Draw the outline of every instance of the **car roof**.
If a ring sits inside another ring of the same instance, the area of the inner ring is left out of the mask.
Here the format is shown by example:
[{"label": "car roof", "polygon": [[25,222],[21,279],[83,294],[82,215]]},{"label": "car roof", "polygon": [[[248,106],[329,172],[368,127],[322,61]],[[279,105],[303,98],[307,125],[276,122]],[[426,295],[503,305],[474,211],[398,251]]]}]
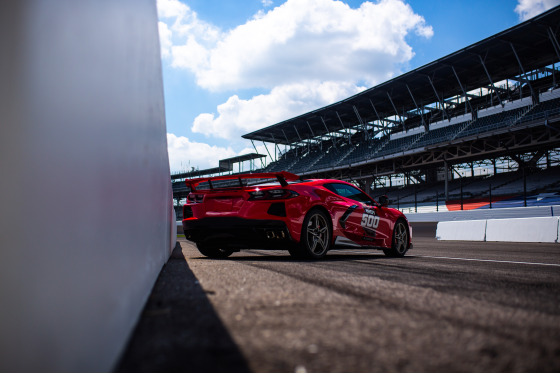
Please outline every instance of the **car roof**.
[{"label": "car roof", "polygon": [[345,181],[333,179],[309,179],[304,182],[308,182],[311,184],[319,184],[334,183],[338,183],[351,184]]}]

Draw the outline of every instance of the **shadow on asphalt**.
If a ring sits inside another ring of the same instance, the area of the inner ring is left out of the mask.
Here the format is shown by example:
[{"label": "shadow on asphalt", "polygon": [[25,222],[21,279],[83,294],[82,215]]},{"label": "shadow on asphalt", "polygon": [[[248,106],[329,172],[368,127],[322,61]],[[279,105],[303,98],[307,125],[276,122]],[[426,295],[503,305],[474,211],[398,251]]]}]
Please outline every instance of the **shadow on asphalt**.
[{"label": "shadow on asphalt", "polygon": [[[246,251],[241,251],[242,255],[236,255],[223,259],[217,260],[220,261],[229,261],[252,262],[276,262],[305,263],[317,263],[356,260],[389,260],[390,258],[381,253],[363,254],[342,253],[342,250],[335,250],[336,253],[329,252],[324,258],[319,260],[307,259],[294,259],[289,255],[267,254],[265,250],[251,255],[247,254],[252,250],[244,250]],[[208,260],[217,261],[216,259],[211,259],[203,256],[196,258],[200,260]],[[404,256],[411,258],[414,256]]]},{"label": "shadow on asphalt", "polygon": [[180,243],[178,244],[169,260],[163,267],[128,345],[115,370],[119,372],[249,372],[250,370],[243,356],[219,318],[198,281],[189,267],[183,255]]}]

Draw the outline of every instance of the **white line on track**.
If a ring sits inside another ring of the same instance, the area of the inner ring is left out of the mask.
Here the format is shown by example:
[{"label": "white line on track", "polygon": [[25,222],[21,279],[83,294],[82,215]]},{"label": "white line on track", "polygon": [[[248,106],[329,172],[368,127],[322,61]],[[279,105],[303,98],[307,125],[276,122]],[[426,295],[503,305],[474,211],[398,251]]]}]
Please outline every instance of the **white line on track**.
[{"label": "white line on track", "polygon": [[[518,261],[496,260],[484,259],[462,258],[449,257],[439,256],[413,255],[409,255],[405,257],[433,258],[436,259],[441,259],[463,261],[488,262],[495,263],[523,264],[527,265],[550,266],[556,267],[560,267],[560,264],[543,263],[539,263]],[[371,254],[376,252],[361,251],[359,250],[345,250],[344,253],[361,254]]]},{"label": "white line on track", "polygon": [[437,259],[457,260],[464,261],[489,262],[496,263],[522,264],[530,265],[549,266],[560,267],[560,264],[540,263],[526,262],[518,261],[496,260],[481,259],[461,258],[447,257],[435,256],[415,255],[411,256],[412,257],[432,258]]},{"label": "white line on track", "polygon": [[[540,263],[517,261],[497,260],[483,259],[461,258],[438,256],[414,255],[408,255],[404,257],[412,258],[416,257],[420,258],[424,258],[443,259],[447,260],[468,261],[483,262],[498,263],[519,264],[530,265],[545,266],[560,267],[560,264]],[[333,250],[340,254],[368,254],[366,255],[376,254],[376,251],[351,250],[345,249],[347,250]],[[286,255],[285,251],[275,251],[267,250],[265,253],[269,255],[273,253],[279,255]]]}]

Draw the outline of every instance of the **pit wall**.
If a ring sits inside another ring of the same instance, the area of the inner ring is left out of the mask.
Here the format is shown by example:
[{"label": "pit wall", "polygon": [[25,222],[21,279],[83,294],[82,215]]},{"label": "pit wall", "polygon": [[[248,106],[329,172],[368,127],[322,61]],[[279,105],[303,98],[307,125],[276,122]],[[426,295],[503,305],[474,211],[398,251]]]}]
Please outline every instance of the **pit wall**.
[{"label": "pit wall", "polygon": [[436,237],[441,240],[503,241],[520,242],[559,242],[559,227],[558,216],[560,216],[560,205],[550,206],[474,210],[405,214],[412,226],[424,224],[437,224]]},{"label": "pit wall", "polygon": [[506,242],[535,242],[558,243],[559,235],[559,217],[533,217],[529,218],[494,219],[484,220],[448,221],[439,222],[437,225],[436,238],[439,240],[460,240],[483,241]]},{"label": "pit wall", "polygon": [[0,1],[0,169],[2,192],[0,196],[0,301],[0,372],[108,372],[115,367],[160,271],[175,245],[175,226],[167,149],[157,11],[155,0],[50,0]]}]

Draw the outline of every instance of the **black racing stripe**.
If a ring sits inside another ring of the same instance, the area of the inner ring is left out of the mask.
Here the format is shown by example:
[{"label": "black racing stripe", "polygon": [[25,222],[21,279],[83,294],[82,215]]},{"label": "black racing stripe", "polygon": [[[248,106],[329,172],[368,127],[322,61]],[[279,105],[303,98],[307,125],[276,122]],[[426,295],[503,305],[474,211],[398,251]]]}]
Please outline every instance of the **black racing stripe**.
[{"label": "black racing stripe", "polygon": [[348,218],[353,211],[359,206],[357,205],[351,205],[339,220],[339,222],[342,228],[345,229],[345,223]]}]

